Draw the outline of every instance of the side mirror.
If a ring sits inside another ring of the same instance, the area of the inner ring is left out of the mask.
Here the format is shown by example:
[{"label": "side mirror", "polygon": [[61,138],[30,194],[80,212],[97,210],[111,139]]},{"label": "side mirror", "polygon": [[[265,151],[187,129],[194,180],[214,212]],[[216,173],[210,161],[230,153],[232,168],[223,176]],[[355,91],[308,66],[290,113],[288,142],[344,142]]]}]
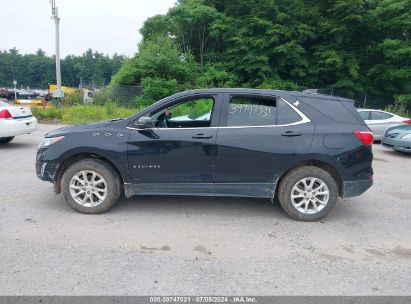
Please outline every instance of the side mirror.
[{"label": "side mirror", "polygon": [[134,123],[133,127],[137,128],[138,129],[146,129],[153,128],[155,124],[154,125],[154,121],[149,117],[143,116],[135,123]]}]

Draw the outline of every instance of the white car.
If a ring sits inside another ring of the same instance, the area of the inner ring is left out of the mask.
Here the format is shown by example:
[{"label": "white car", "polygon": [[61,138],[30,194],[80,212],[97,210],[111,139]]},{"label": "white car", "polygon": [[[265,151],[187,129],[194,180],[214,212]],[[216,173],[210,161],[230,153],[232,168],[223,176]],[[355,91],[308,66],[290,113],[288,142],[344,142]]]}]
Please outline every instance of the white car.
[{"label": "white car", "polygon": [[384,136],[386,130],[391,127],[399,125],[407,124],[411,124],[411,120],[409,118],[405,118],[391,113],[379,110],[363,109],[358,109],[359,114],[364,120],[367,125],[371,130],[374,134],[375,140],[381,140]]},{"label": "white car", "polygon": [[7,103],[0,101],[0,144],[4,144],[9,142],[13,140],[15,136],[31,133],[37,129],[38,125],[37,119],[33,116],[31,111],[29,108],[13,106]]}]

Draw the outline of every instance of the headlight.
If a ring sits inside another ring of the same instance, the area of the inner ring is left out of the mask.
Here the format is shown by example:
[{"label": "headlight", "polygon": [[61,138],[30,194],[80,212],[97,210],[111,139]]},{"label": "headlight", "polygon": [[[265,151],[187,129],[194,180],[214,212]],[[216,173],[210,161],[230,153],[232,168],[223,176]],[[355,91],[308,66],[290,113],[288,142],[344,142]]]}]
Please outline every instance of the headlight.
[{"label": "headlight", "polygon": [[42,142],[40,143],[39,147],[46,147],[54,144],[62,140],[63,138],[64,140],[64,136],[59,136],[61,137],[44,138]]},{"label": "headlight", "polygon": [[408,133],[404,135],[400,138],[403,139],[411,139],[411,133]]}]

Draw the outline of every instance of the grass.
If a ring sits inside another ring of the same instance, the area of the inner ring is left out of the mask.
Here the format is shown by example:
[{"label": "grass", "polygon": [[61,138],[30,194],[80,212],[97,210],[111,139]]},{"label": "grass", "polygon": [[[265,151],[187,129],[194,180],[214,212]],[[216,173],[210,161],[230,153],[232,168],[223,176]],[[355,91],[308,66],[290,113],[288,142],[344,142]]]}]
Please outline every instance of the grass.
[{"label": "grass", "polygon": [[131,116],[136,113],[139,109],[132,109],[120,107],[113,103],[108,103],[102,106],[100,105],[80,105],[68,106],[57,108],[33,108],[32,111],[34,116],[41,122],[48,122],[53,121],[64,124],[77,124],[101,121],[118,118],[126,118]]}]

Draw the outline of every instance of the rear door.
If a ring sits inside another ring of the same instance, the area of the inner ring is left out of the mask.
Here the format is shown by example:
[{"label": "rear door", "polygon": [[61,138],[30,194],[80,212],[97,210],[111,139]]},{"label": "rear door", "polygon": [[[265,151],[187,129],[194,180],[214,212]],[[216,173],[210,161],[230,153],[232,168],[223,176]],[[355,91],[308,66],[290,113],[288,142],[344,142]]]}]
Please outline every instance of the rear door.
[{"label": "rear door", "polygon": [[389,120],[394,116],[388,113],[377,111],[370,111],[370,120],[366,121],[366,123],[374,134],[378,139],[382,137],[385,132],[385,130],[392,126],[393,126],[392,122]]},{"label": "rear door", "polygon": [[289,162],[292,156],[308,152],[313,137],[314,127],[310,120],[293,105],[281,98],[276,96],[256,94],[230,94],[226,93],[224,99],[220,126],[218,133],[216,145],[217,151],[215,158],[215,196],[231,195],[259,197],[272,197],[275,185],[281,171]]}]

